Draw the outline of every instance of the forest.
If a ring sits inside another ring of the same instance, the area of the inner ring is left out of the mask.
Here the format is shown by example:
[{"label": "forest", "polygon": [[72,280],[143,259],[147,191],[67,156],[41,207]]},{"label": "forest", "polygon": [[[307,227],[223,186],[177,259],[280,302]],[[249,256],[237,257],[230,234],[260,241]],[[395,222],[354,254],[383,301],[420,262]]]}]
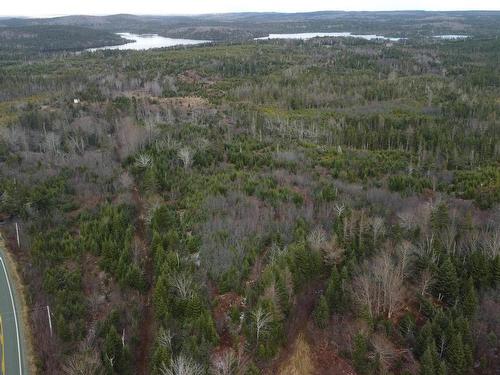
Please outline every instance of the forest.
[{"label": "forest", "polygon": [[[146,374],[161,375],[368,374],[435,375],[498,374],[500,361],[500,48],[498,14],[435,15],[442,23],[396,34],[409,37],[399,42],[348,38],[253,41],[260,15],[209,20],[214,28],[235,27],[241,32],[235,41],[221,40],[210,45],[141,51],[73,52],[91,46],[118,43],[113,27],[85,19],[68,34],[66,25],[35,25],[33,21],[0,21],[0,37],[12,42],[0,45],[0,229],[7,239],[26,286],[36,370],[41,374]],[[316,14],[302,23],[342,24],[392,36],[402,26],[378,19]],[[471,37],[458,40],[430,39],[437,32],[450,33],[448,16],[465,20],[458,28]],[[295,30],[297,20],[278,19],[270,31]],[[183,19],[177,22],[195,35],[208,25]],[[51,337],[44,306],[51,304],[54,333]],[[16,243],[16,224],[20,233],[20,249]],[[18,42],[20,30],[29,41]],[[39,44],[38,38],[56,42]]]}]

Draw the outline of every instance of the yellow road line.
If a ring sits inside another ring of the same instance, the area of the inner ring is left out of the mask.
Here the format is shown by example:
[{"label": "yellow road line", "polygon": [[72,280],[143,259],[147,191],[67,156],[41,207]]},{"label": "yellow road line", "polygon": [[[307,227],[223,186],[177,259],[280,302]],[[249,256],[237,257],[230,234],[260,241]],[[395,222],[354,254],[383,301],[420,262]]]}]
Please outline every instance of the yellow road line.
[{"label": "yellow road line", "polygon": [[2,371],[1,373],[2,375],[6,375],[5,358],[4,342],[3,329],[2,318],[0,314],[0,342],[2,355],[1,362],[1,367]]}]

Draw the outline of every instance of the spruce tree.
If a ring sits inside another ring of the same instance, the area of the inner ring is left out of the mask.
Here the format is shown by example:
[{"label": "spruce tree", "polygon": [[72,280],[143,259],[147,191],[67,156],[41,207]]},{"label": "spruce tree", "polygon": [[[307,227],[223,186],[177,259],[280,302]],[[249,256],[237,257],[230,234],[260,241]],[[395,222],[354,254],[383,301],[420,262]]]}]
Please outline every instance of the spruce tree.
[{"label": "spruce tree", "polygon": [[356,370],[359,374],[367,374],[370,368],[369,363],[367,356],[368,350],[367,341],[365,337],[362,333],[358,333],[354,339],[354,345],[352,357],[354,366]]},{"label": "spruce tree", "polygon": [[420,371],[420,375],[435,375],[434,360],[432,353],[430,348],[427,348],[424,353],[420,362],[421,366]]},{"label": "spruce tree", "polygon": [[440,361],[434,340],[430,340],[429,344],[427,346],[421,359],[421,375],[428,374],[438,374],[440,366]]},{"label": "spruce tree", "polygon": [[447,369],[446,365],[444,361],[440,361],[439,364],[438,369],[436,373],[436,375],[446,375],[447,373]]},{"label": "spruce tree", "polygon": [[487,285],[490,271],[488,264],[488,261],[485,255],[482,252],[476,251],[469,256],[468,263],[472,277],[473,277],[475,284],[478,288],[484,287]]},{"label": "spruce tree", "polygon": [[281,310],[283,312],[285,316],[287,316],[290,310],[290,301],[289,292],[284,280],[282,276],[277,278],[276,286],[278,295],[278,299]]},{"label": "spruce tree", "polygon": [[334,267],[331,275],[329,279],[327,287],[325,292],[328,305],[331,310],[341,311],[343,306],[343,297],[342,284],[341,277],[336,267]]},{"label": "spruce tree", "polygon": [[436,231],[438,232],[444,230],[448,224],[449,221],[448,208],[445,203],[442,203],[437,206],[437,208],[432,212],[431,216],[431,220],[432,228]]},{"label": "spruce tree", "polygon": [[451,338],[447,350],[446,355],[448,366],[451,371],[451,374],[456,375],[461,375],[465,373],[466,365],[466,357],[464,352],[464,348],[461,334],[456,332]]},{"label": "spruce tree", "polygon": [[328,322],[329,316],[329,310],[327,302],[325,297],[322,295],[320,298],[318,303],[315,309],[313,314],[314,316],[314,320],[317,326],[321,328],[325,328]]},{"label": "spruce tree", "polygon": [[491,279],[491,284],[493,287],[500,286],[500,255],[498,255],[492,260],[491,265],[490,277]]},{"label": "spruce tree", "polygon": [[105,361],[106,365],[111,369],[118,372],[126,366],[124,353],[122,349],[122,343],[120,338],[114,325],[111,325],[105,337],[104,344],[104,350],[105,358],[113,358],[113,368],[110,363]]},{"label": "spruce tree", "polygon": [[161,275],[157,281],[155,288],[153,292],[153,302],[155,310],[155,314],[160,321],[166,321],[168,314],[169,309],[168,308],[167,297],[168,299],[168,284],[166,280],[166,276]]},{"label": "spruce tree", "polygon": [[469,345],[472,349],[473,345],[473,339],[470,328],[470,324],[468,320],[464,317],[463,316],[459,316],[454,322],[457,329],[460,333],[462,336],[462,338],[464,345]]},{"label": "spruce tree", "polygon": [[459,284],[458,279],[455,268],[449,256],[445,256],[445,257],[438,270],[438,274],[436,276],[435,292],[442,297],[445,302],[449,305],[453,305],[455,302],[458,295]]},{"label": "spruce tree", "polygon": [[427,321],[423,327],[420,330],[417,337],[416,347],[418,356],[419,355],[423,355],[423,354],[433,339],[432,325],[431,325],[430,321]]},{"label": "spruce tree", "polygon": [[470,319],[473,317],[477,307],[478,302],[474,285],[472,278],[470,276],[466,283],[465,288],[462,304],[462,308],[465,315],[467,317]]}]

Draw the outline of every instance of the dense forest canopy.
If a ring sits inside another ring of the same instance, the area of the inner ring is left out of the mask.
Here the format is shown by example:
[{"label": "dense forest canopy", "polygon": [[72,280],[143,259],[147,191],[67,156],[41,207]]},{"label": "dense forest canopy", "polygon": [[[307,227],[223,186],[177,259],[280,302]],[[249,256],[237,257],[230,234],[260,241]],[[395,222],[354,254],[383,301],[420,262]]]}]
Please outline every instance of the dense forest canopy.
[{"label": "dense forest canopy", "polygon": [[[437,13],[357,13],[328,12],[309,14],[237,14],[206,17],[68,17],[46,20],[0,19],[0,210],[3,231],[14,244],[16,222],[20,229],[22,250],[14,252],[27,287],[37,370],[49,374],[334,374],[496,374],[500,365],[500,96],[500,14],[493,12]],[[92,46],[120,43],[114,33],[129,31],[218,40],[212,45],[145,51],[70,52]],[[347,31],[409,38],[398,42],[344,38],[316,38],[306,41],[252,41],[267,32]],[[42,305],[52,305],[55,335],[51,337]],[[465,34],[471,37],[459,40],[432,39],[432,35]]]}]

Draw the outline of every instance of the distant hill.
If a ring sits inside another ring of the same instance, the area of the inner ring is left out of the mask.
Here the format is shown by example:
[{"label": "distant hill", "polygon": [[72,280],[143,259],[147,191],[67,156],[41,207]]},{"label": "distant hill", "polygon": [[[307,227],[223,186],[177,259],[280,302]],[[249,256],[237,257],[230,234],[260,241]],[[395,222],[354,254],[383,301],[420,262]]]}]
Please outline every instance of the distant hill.
[{"label": "distant hill", "polygon": [[[123,44],[124,40],[114,33],[104,30],[99,30],[92,28],[73,25],[25,25],[23,26],[8,26],[0,27],[0,55],[4,56],[8,56],[12,54],[19,54],[46,53],[62,51],[79,51],[88,48],[99,47],[107,45]],[[17,24],[14,22],[9,22],[10,25]]]},{"label": "distant hill", "polygon": [[[477,37],[496,37],[500,35],[500,12],[475,11],[463,12],[438,12],[416,11],[386,12],[360,12],[322,11],[307,13],[235,13],[188,16],[164,16],[158,15],[140,16],[128,14],[120,14],[105,16],[74,15],[50,18],[0,18],[0,29],[9,27],[9,33],[4,33],[2,50],[13,47],[14,34],[18,31],[19,37],[15,44],[16,48],[22,48],[48,51],[72,49],[109,44],[119,44],[123,42],[113,32],[154,33],[164,36],[179,38],[204,39],[218,41],[244,41],[274,33],[318,32],[351,32],[361,34],[376,34],[385,36],[415,38],[443,34],[465,34]],[[26,32],[37,37],[26,38]]]}]

